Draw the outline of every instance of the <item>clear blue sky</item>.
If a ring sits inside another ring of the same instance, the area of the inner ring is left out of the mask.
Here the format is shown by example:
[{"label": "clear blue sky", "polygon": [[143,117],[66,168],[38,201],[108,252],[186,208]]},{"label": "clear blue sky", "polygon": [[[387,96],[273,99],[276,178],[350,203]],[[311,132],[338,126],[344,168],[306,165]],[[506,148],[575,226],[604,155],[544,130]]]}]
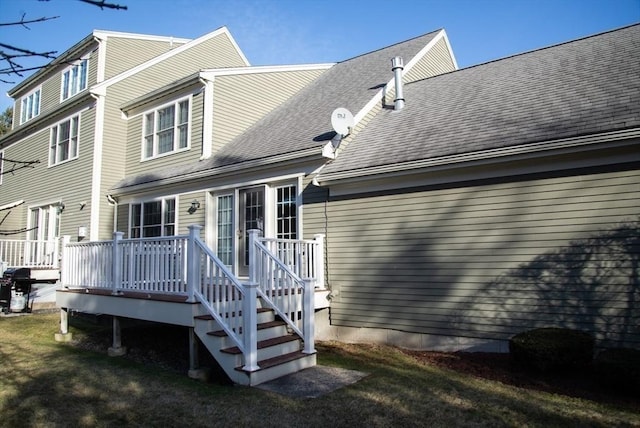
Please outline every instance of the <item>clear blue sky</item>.
[{"label": "clear blue sky", "polygon": [[[441,28],[446,30],[459,66],[465,67],[640,22],[640,0],[108,0],[112,2],[128,6],[128,10],[104,10],[73,0],[0,0],[0,23],[18,21],[25,13],[25,19],[59,16],[56,20],[28,25],[29,29],[20,26],[0,27],[0,42],[38,51],[56,51],[60,54],[95,29],[194,38],[226,25],[252,65],[336,62]],[[14,85],[1,83],[0,88],[0,111],[11,105],[11,100],[4,94]],[[20,77],[10,76],[11,81],[20,82]]]}]

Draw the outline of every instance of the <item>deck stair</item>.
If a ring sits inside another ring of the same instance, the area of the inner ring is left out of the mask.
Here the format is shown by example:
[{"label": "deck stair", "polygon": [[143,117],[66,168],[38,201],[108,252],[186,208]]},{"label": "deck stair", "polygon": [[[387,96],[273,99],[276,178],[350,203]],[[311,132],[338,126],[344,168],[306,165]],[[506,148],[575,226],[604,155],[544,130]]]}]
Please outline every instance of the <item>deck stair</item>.
[{"label": "deck stair", "polygon": [[[302,339],[295,333],[290,331],[285,322],[277,318],[274,311],[270,309],[258,307],[257,312],[258,323],[257,328],[258,339],[257,348],[259,369],[252,371],[243,369],[243,356],[241,350],[230,341],[226,332],[222,329],[211,315],[195,316],[195,331],[200,340],[214,357],[232,381],[239,384],[253,386],[316,365],[316,355],[303,353]],[[236,317],[235,313],[227,313],[225,317]],[[242,317],[241,311],[237,316]],[[233,324],[241,325],[241,322]]]}]

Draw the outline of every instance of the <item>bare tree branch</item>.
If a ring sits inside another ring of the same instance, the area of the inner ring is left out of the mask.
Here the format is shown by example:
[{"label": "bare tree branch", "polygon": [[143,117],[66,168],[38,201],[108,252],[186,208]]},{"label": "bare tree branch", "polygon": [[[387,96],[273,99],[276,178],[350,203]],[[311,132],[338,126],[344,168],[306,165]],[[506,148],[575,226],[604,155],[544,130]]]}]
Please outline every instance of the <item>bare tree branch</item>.
[{"label": "bare tree branch", "polygon": [[47,17],[43,17],[36,19],[30,20],[26,20],[24,19],[26,15],[24,13],[20,21],[11,22],[5,23],[0,23],[0,26],[11,26],[20,25],[28,29],[30,29],[26,24],[41,22],[60,18],[58,17],[60,16]]},{"label": "bare tree branch", "polygon": [[8,174],[10,173],[13,175],[15,171],[26,168],[34,168],[36,163],[37,164],[41,162],[39,160],[31,161],[26,161],[14,160],[3,158],[4,163],[9,163],[12,165],[8,168],[6,168],[1,171],[0,175]]},{"label": "bare tree branch", "polygon": [[107,3],[106,0],[79,0],[79,1],[99,7],[102,9],[107,8],[121,10],[126,10],[129,8],[126,6],[111,3]]}]

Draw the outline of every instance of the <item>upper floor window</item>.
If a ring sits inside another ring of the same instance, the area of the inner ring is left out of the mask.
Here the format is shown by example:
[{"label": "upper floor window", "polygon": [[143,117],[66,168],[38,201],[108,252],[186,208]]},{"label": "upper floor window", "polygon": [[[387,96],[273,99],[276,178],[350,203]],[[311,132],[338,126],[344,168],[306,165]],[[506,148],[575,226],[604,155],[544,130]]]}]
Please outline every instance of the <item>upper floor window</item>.
[{"label": "upper floor window", "polygon": [[132,238],[170,236],[175,234],[175,218],[176,198],[167,198],[159,200],[133,204],[131,205],[130,220],[130,230],[129,237]]},{"label": "upper floor window", "polygon": [[162,107],[154,111],[144,115],[143,146],[143,159],[147,159],[185,149],[189,147],[189,116],[190,104],[189,99],[184,99]]},{"label": "upper floor window", "polygon": [[20,124],[24,123],[38,116],[40,112],[40,107],[41,89],[39,88],[23,97],[21,101],[21,107]]},{"label": "upper floor window", "polygon": [[78,157],[79,115],[77,115],[52,127],[50,137],[49,164],[55,165]]},{"label": "upper floor window", "polygon": [[66,69],[62,74],[62,82],[61,99],[64,100],[82,91],[87,88],[88,74],[88,59],[82,59],[77,63]]}]

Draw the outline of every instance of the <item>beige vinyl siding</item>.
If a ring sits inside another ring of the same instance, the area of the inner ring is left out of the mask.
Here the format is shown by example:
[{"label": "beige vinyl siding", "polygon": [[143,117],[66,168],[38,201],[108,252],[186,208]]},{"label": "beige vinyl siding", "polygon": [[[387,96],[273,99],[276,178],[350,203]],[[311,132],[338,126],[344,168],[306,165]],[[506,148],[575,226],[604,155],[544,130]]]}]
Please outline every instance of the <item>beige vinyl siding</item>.
[{"label": "beige vinyl siding", "polygon": [[[48,73],[36,84],[32,85],[30,90],[24,93],[29,93],[39,85],[41,85],[41,93],[40,116],[44,115],[58,108],[61,103],[61,90],[62,74],[70,65],[66,63],[57,66]],[[96,83],[98,60],[98,51],[95,47],[89,54],[89,50],[85,51],[89,56],[89,65],[87,83],[87,89]],[[21,103],[22,96],[16,100],[14,107],[18,116],[14,116],[19,120],[15,123],[19,125]],[[78,59],[85,56],[79,54]],[[75,98],[75,96],[68,99]]]},{"label": "beige vinyl siding", "polygon": [[164,41],[158,40],[151,40],[137,39],[128,37],[108,36],[106,44],[106,52],[105,79],[108,79],[118,74],[145,62],[166,52],[182,45],[183,43],[172,42],[168,40]]},{"label": "beige vinyl siding", "polygon": [[216,77],[214,88],[213,148],[213,153],[242,133],[264,116],[318,77],[326,70],[309,70],[263,73],[247,74]]},{"label": "beige vinyl siding", "polygon": [[455,66],[451,56],[450,52],[444,39],[440,39],[412,68],[403,78],[404,83],[412,82],[423,79],[450,72],[455,71]]},{"label": "beige vinyl siding", "polygon": [[124,237],[125,239],[129,237],[129,218],[130,204],[118,204],[117,208],[116,221],[117,222],[116,226],[116,230],[124,233]]},{"label": "beige vinyl siding", "polygon": [[327,238],[329,273],[328,281],[336,296],[331,305],[331,323],[338,326],[390,329],[416,333],[489,339],[507,339],[517,332],[542,326],[560,326],[594,331],[602,344],[640,344],[638,294],[637,271],[638,249],[631,246],[625,249],[623,235],[637,240],[640,216],[640,170],[625,171],[446,188],[330,201],[328,208],[329,232]]},{"label": "beige vinyl siding", "polygon": [[[169,154],[152,159],[141,161],[143,138],[143,126],[144,114],[139,115],[127,121],[126,169],[126,175],[138,174],[155,171],[185,163],[198,161],[202,154],[202,119],[203,101],[204,97],[203,92],[198,92],[191,97],[190,148],[187,150]],[[176,100],[184,98],[180,95]]]},{"label": "beige vinyl siding", "polygon": [[[12,145],[5,150],[5,156],[10,159],[33,160],[40,161],[31,168],[25,168],[3,177],[3,183],[0,187],[0,205],[22,199],[26,202],[20,210],[11,211],[12,225],[26,228],[28,208],[61,201],[65,204],[65,209],[61,216],[61,235],[70,235],[73,240],[77,238],[78,226],[88,226],[91,207],[91,169],[93,150],[93,140],[95,113],[93,109],[82,111],[80,118],[79,154],[78,158],[56,166],[48,167],[50,128],[43,129],[17,144]],[[86,202],[85,208],[80,208],[80,202]],[[16,220],[15,215],[20,215],[20,219]]]},{"label": "beige vinyl siding", "polygon": [[[205,225],[205,214],[207,210],[206,202],[207,198],[206,192],[195,192],[193,193],[181,194],[178,199],[178,203],[176,207],[176,219],[179,227],[176,230],[178,235],[185,235],[189,233],[188,227],[195,224],[202,226],[200,236],[204,241],[205,235],[204,227]],[[200,203],[200,208],[191,215],[188,211],[193,200],[198,200]]]}]

